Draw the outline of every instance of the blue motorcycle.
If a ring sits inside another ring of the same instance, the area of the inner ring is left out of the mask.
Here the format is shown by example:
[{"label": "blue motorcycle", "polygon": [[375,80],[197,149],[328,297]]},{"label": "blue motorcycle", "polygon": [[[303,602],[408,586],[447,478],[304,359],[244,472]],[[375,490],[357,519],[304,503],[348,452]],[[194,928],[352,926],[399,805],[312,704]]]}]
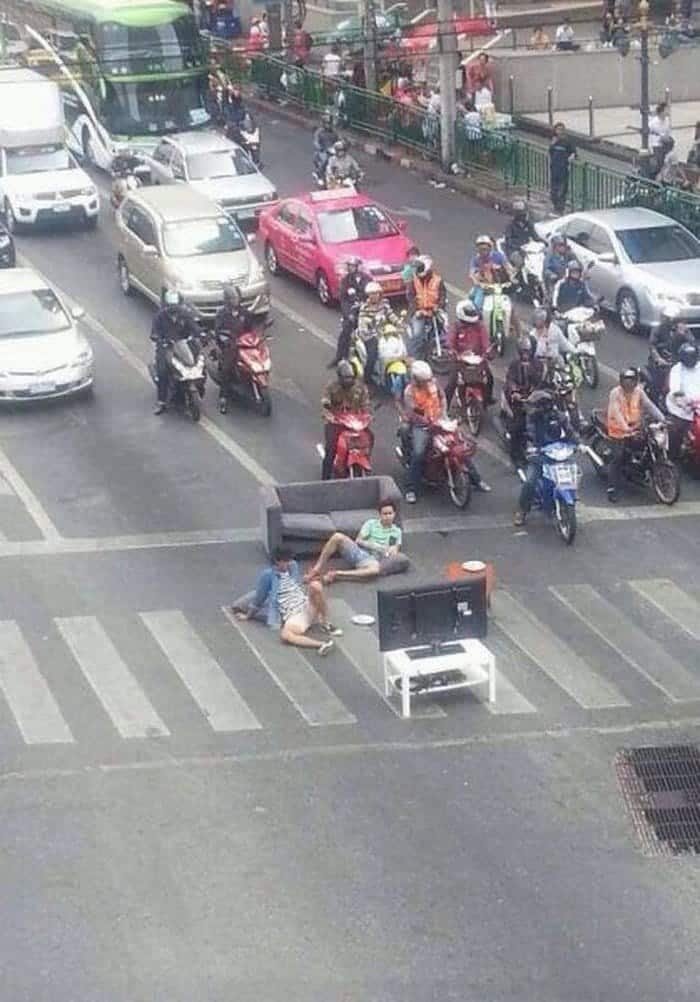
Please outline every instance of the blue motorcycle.
[{"label": "blue motorcycle", "polygon": [[[577,489],[580,476],[579,468],[575,458],[577,446],[573,442],[562,440],[542,447],[539,451],[541,466],[541,472],[536,485],[533,503],[533,508],[553,517],[556,530],[565,544],[571,545],[575,539],[577,525],[576,514]],[[524,473],[519,471],[520,476],[524,479]]]}]

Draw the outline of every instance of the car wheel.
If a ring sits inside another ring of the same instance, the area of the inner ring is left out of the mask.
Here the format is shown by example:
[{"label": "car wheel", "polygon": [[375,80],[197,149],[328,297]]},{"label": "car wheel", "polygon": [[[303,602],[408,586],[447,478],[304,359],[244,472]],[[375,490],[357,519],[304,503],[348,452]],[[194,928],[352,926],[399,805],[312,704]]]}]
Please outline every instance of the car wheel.
[{"label": "car wheel", "polygon": [[83,130],[81,140],[84,162],[89,165],[96,165],[94,149],[91,136],[89,129],[86,126]]},{"label": "car wheel", "polygon": [[129,270],[125,260],[121,255],[118,259],[118,269],[119,283],[121,290],[125,296],[130,296],[132,289]]},{"label": "car wheel", "polygon": [[280,269],[279,263],[276,252],[270,241],[266,242],[264,252],[265,260],[268,270],[271,275],[276,275],[279,273]]},{"label": "car wheel", "polygon": [[17,232],[18,226],[15,215],[9,201],[6,198],[4,205],[4,216],[6,228],[9,234],[13,234]]},{"label": "car wheel", "polygon": [[327,276],[324,271],[319,271],[316,276],[316,289],[319,300],[321,304],[327,307],[331,307],[333,300]]},{"label": "car wheel", "polygon": [[622,327],[628,333],[638,333],[640,328],[640,313],[638,301],[634,293],[629,289],[624,288],[618,295],[617,300],[617,314]]}]

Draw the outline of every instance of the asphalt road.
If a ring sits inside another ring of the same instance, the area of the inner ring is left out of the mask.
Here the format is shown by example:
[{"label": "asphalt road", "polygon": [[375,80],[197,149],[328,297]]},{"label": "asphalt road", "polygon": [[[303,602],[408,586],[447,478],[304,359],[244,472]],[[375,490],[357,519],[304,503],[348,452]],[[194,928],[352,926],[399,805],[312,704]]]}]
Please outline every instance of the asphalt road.
[{"label": "asphalt road", "polygon": [[[417,703],[409,722],[383,697],[372,636],[349,622],[352,612],[373,611],[373,589],[335,586],[332,614],[346,630],[338,650],[323,663],[284,649],[260,626],[235,627],[220,608],[247,587],[263,558],[257,538],[258,483],[314,477],[320,399],[337,319],[291,278],[275,279],[274,414],[268,422],[237,408],[221,418],[210,389],[203,424],[150,415],[154,395],[145,373],[151,307],[117,289],[111,218],[105,212],[96,233],[55,232],[19,238],[20,252],[88,312],[84,328],[96,351],[98,378],[94,399],[7,411],[0,425],[0,840],[3,851],[0,951],[2,998],[19,1002],[229,1002],[319,1002],[603,1002],[678,1002],[697,998],[697,868],[693,862],[644,859],[617,789],[611,761],[618,747],[696,741],[700,728],[698,487],[685,479],[680,506],[666,511],[638,493],[611,509],[590,473],[583,482],[580,536],[569,551],[537,517],[519,534],[509,525],[517,487],[487,427],[478,461],[495,490],[458,515],[443,498],[427,497],[410,513],[405,540],[419,576],[440,577],[449,561],[478,557],[494,561],[499,583],[489,639],[500,669],[495,705],[458,694]],[[461,286],[467,249],[477,232],[501,230],[498,214],[381,163],[367,163],[368,190],[409,218],[410,228],[455,288]],[[262,136],[270,174],[284,193],[307,184],[309,137],[293,125],[265,117]],[[612,369],[645,356],[645,345],[611,325],[600,355]],[[384,407],[377,414],[376,470],[399,476],[392,454],[393,418]]]}]

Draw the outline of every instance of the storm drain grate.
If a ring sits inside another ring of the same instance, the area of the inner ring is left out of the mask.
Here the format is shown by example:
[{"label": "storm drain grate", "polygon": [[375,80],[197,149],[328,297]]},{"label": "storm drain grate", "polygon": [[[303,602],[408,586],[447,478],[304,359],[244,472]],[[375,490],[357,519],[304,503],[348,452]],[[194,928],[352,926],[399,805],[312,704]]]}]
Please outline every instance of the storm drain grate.
[{"label": "storm drain grate", "polygon": [[674,856],[686,854],[700,854],[700,747],[692,745],[677,745],[621,749],[615,758],[615,769],[620,787],[645,854],[653,856]]}]

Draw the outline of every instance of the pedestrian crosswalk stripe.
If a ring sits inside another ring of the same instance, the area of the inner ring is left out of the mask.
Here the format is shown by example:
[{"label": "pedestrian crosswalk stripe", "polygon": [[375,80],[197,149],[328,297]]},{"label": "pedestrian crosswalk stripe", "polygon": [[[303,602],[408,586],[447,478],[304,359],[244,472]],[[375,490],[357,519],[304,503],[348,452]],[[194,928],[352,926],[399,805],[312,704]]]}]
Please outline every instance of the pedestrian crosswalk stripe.
[{"label": "pedestrian crosswalk stripe", "polygon": [[303,655],[294,648],[281,644],[277,631],[267,629],[259,624],[238,621],[228,609],[223,607],[224,614],[250,650],[307,723],[313,726],[320,726],[357,723],[355,716],[346,709],[344,705]]},{"label": "pedestrian crosswalk stripe", "polygon": [[628,706],[628,702],[614,685],[596,673],[564,642],[543,623],[529,612],[508,591],[498,590],[492,596],[492,606],[494,614],[494,625],[504,632],[512,641],[556,683],[581,706],[587,709]]},{"label": "pedestrian crosswalk stripe", "polygon": [[111,640],[97,619],[91,616],[59,618],[55,620],[58,628],[86,679],[122,737],[127,738],[140,738],[169,735],[169,730],[162,721],[118,653]]},{"label": "pedestrian crosswalk stripe", "polygon": [[26,744],[45,744],[72,743],[74,738],[48,686],[40,672],[33,655],[15,621],[2,621],[0,625],[0,687]]},{"label": "pedestrian crosswalk stripe", "polygon": [[672,701],[690,700],[700,698],[700,677],[695,677],[680,663],[613,605],[596,592],[589,584],[550,587],[553,594],[583,622],[592,631],[630,665],[645,677]]},{"label": "pedestrian crosswalk stripe", "polygon": [[537,712],[536,707],[525,698],[504,673],[508,670],[508,666],[512,659],[512,654],[502,637],[492,632],[484,642],[496,659],[496,700],[492,703],[486,700],[484,704],[489,712],[494,715],[528,714]]},{"label": "pedestrian crosswalk stripe", "polygon": [[181,611],[157,611],[140,613],[141,618],[214,730],[218,732],[228,732],[260,729],[260,723]]},{"label": "pedestrian crosswalk stripe", "polygon": [[[401,707],[400,702],[384,696],[384,682],[377,637],[372,631],[364,627],[354,627],[351,634],[346,633],[344,637],[337,642],[339,648],[356,670],[382,699],[395,715],[401,717]],[[329,604],[332,620],[343,624],[350,623],[355,611],[343,599],[332,599]],[[411,709],[411,717],[445,717],[446,713],[442,708],[434,703],[416,700]]]},{"label": "pedestrian crosswalk stripe", "polygon": [[700,640],[700,603],[669,579],[651,579],[649,580],[632,580],[628,582],[630,587],[652,604],[664,615],[696,640]]}]

